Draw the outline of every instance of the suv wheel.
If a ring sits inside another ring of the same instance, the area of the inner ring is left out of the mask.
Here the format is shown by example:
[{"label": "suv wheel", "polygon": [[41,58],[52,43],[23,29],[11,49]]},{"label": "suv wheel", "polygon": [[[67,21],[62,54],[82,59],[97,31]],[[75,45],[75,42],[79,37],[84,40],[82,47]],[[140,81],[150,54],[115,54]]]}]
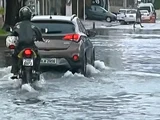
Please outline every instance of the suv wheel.
[{"label": "suv wheel", "polygon": [[126,25],[128,23],[124,21],[124,20],[119,23],[122,25]]},{"label": "suv wheel", "polygon": [[109,22],[111,22],[111,17],[106,17],[106,21]]},{"label": "suv wheel", "polygon": [[85,15],[85,19],[88,19],[88,15],[86,13]]},{"label": "suv wheel", "polygon": [[94,68],[95,56],[95,49],[93,49],[91,60],[91,64]]},{"label": "suv wheel", "polygon": [[81,68],[80,67],[80,72],[85,76],[86,76],[87,68],[87,60],[86,55],[84,55]]}]

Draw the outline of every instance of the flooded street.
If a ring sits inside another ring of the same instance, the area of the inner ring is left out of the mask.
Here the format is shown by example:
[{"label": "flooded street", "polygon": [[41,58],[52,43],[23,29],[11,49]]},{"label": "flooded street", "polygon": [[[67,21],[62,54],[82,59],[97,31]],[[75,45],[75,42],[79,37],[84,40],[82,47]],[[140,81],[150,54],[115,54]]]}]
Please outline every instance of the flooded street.
[{"label": "flooded street", "polygon": [[[125,26],[119,26],[109,29],[106,35],[97,35],[92,41],[96,48],[96,56],[95,67],[88,65],[87,70],[90,75],[89,77],[85,77],[82,75],[77,73],[73,75],[70,71],[64,73],[48,72],[43,74],[39,83],[42,86],[34,91],[30,90],[30,92],[20,89],[15,86],[19,83],[10,79],[10,67],[0,69],[0,95],[1,99],[0,106],[0,118],[3,120],[21,120],[19,119],[28,120],[159,120],[160,118],[160,46],[160,30],[154,30],[154,26],[160,28],[160,23],[153,24],[145,24],[143,29],[138,28],[134,31],[133,29],[129,29]],[[25,85],[25,89],[29,89],[29,87]],[[130,24],[126,26],[132,27]],[[153,29],[146,29],[151,28]]]}]

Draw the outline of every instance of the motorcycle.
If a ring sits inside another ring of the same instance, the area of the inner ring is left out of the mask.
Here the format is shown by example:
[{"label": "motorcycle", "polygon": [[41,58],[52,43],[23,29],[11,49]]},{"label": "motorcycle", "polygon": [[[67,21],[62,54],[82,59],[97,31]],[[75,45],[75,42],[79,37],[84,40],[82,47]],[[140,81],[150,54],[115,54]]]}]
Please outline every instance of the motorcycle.
[{"label": "motorcycle", "polygon": [[[31,48],[25,48],[19,52],[18,57],[18,64],[19,70],[18,75],[18,79],[21,79],[22,80],[22,84],[27,84],[27,83],[31,84],[37,80],[39,80],[40,75],[35,73],[37,72],[34,70],[35,66],[35,63],[37,56],[36,52]],[[6,40],[6,46],[10,49],[13,54],[14,50],[14,49],[16,45],[16,39],[18,38],[13,38],[13,36],[8,36]]]},{"label": "motorcycle", "polygon": [[18,59],[19,73],[19,78],[22,79],[22,84],[31,83],[35,82],[38,78],[39,80],[39,75],[37,75],[35,69],[34,71],[35,65],[34,67],[35,63],[35,59],[37,58],[37,55],[33,49],[29,48],[26,48],[22,50],[18,55],[19,61]]}]

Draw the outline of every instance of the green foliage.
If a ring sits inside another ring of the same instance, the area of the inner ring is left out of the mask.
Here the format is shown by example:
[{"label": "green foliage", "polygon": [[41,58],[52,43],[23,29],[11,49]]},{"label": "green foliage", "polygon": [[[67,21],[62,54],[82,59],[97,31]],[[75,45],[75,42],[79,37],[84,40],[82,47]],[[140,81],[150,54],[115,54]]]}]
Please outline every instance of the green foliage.
[{"label": "green foliage", "polygon": [[0,35],[7,35],[9,33],[5,31],[6,30],[0,29]]},{"label": "green foliage", "polygon": [[0,14],[3,15],[4,13],[4,8],[2,7],[0,7]]},{"label": "green foliage", "polygon": [[155,0],[154,5],[155,9],[160,9],[160,0]]}]

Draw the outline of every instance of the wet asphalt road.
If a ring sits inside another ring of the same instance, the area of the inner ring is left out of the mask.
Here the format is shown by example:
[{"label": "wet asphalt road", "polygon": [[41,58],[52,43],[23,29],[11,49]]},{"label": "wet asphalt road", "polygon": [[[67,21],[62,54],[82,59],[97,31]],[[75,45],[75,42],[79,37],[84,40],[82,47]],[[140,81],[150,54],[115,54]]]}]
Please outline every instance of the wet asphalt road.
[{"label": "wet asphalt road", "polygon": [[30,90],[30,93],[25,89],[29,90],[29,86],[24,86],[25,90],[17,88],[18,82],[10,80],[10,67],[0,69],[0,73],[1,77],[0,82],[0,96],[1,100],[0,105],[0,118],[3,120],[159,120],[160,118],[160,42],[160,38],[159,31],[147,30],[141,30],[137,29],[136,31],[132,30],[116,29],[110,29],[106,35],[95,37],[92,41],[96,47],[96,57],[95,68],[89,65],[88,66],[88,72],[91,76],[87,78],[80,74],[71,74],[69,71],[64,73],[48,72],[43,74],[41,82],[40,81],[41,88],[36,89],[36,91]]}]

